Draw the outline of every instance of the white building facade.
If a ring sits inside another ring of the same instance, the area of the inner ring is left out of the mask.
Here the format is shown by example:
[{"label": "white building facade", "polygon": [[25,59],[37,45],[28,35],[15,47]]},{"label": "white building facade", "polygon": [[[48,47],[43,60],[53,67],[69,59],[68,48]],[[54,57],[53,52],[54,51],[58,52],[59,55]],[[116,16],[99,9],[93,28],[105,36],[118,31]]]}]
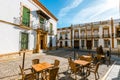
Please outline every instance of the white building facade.
[{"label": "white building facade", "polygon": [[[120,20],[116,19],[115,20],[111,19],[112,20],[101,21],[89,23],[82,24],[72,25],[70,27],[66,28],[62,28],[58,29],[58,35],[61,35],[61,36],[65,34],[63,33],[71,33],[71,34],[67,36],[71,37],[69,41],[68,40],[68,44],[69,46],[67,47],[82,49],[96,49],[97,46],[98,48],[101,44],[103,48],[107,50],[107,49],[111,48],[112,49],[116,49],[116,51],[119,47],[120,43],[120,28],[119,24]],[[57,42],[58,42],[57,46],[60,47],[65,47],[64,44],[65,42],[63,38],[63,40],[59,38],[61,37],[59,36],[58,37]],[[68,30],[69,30],[69,32],[65,32]],[[67,39],[66,40],[67,42]],[[69,43],[70,42],[72,43]]]},{"label": "white building facade", "polygon": [[1,9],[0,18],[0,33],[1,31],[0,38],[0,55],[8,54],[19,53],[20,50],[26,49],[26,51],[33,52],[40,52],[41,49],[45,50],[51,48],[52,50],[55,46],[56,48],[56,39],[57,27],[57,23],[58,19],[44,6],[37,0],[11,0],[13,1],[7,0],[0,0],[0,11]]}]

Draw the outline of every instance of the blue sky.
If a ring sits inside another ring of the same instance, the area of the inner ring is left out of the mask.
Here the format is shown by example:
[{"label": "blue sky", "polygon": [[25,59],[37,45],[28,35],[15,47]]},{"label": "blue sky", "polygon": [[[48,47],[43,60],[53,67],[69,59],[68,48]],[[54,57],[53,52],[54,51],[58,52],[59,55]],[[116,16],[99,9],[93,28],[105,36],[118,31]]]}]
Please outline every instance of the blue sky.
[{"label": "blue sky", "polygon": [[111,18],[116,19],[120,18],[119,13],[119,0],[40,0],[41,3],[52,13],[58,18],[58,28],[67,27],[68,27],[72,24],[78,24],[92,22],[106,20],[110,20]]}]

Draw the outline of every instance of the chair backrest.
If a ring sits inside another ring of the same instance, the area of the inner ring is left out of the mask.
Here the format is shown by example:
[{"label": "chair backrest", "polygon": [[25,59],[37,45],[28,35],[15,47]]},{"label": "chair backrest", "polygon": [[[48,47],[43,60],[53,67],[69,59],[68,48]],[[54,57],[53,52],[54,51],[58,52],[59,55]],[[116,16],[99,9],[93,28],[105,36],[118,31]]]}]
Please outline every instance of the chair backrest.
[{"label": "chair backrest", "polygon": [[85,59],[82,55],[78,58],[80,58],[80,60],[85,60]]},{"label": "chair backrest", "polygon": [[97,60],[101,60],[101,55],[97,54]]},{"label": "chair backrest", "polygon": [[35,64],[37,64],[39,63],[39,59],[33,59],[32,62],[33,66]]},{"label": "chair backrest", "polygon": [[72,60],[71,56],[70,58],[69,56],[68,61],[70,67],[70,64]]},{"label": "chair backrest", "polygon": [[60,61],[56,59],[54,62],[54,66],[57,67],[59,66],[60,62]]},{"label": "chair backrest", "polygon": [[100,64],[100,63],[99,61],[96,65],[95,70],[95,74],[97,72]]},{"label": "chair backrest", "polygon": [[58,73],[59,67],[55,67],[50,69],[49,70],[49,80],[56,80],[56,77]]},{"label": "chair backrest", "polygon": [[71,60],[70,65],[71,70],[73,73],[76,72],[77,68],[76,70],[76,64],[72,61]]}]

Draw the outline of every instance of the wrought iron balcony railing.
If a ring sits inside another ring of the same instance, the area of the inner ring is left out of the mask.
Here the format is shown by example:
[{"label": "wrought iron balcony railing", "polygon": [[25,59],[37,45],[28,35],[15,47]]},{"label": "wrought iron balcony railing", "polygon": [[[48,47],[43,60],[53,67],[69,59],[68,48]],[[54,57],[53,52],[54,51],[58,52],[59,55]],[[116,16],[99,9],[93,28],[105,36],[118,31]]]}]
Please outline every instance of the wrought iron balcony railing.
[{"label": "wrought iron balcony railing", "polygon": [[110,38],[110,34],[103,34],[103,38]]},{"label": "wrought iron balcony railing", "polygon": [[117,38],[120,38],[120,33],[118,33],[114,36]]},{"label": "wrought iron balcony railing", "polygon": [[33,22],[33,21],[28,20],[30,19],[23,18],[22,21],[20,17],[15,17],[13,18],[14,20],[14,24],[15,24],[26,27],[31,28],[33,28],[34,27]]},{"label": "wrought iron balcony railing", "polygon": [[99,38],[99,34],[95,34],[94,33],[93,38]]},{"label": "wrought iron balcony railing", "polygon": [[50,30],[49,28],[48,33],[49,35],[53,35],[54,34],[54,30]]},{"label": "wrought iron balcony railing", "polygon": [[92,35],[87,35],[87,38],[92,38]]},{"label": "wrought iron balcony railing", "polygon": [[74,39],[79,39],[79,36],[74,36]]},{"label": "wrought iron balcony railing", "polygon": [[84,39],[86,38],[86,35],[80,35],[82,36],[79,38]]}]

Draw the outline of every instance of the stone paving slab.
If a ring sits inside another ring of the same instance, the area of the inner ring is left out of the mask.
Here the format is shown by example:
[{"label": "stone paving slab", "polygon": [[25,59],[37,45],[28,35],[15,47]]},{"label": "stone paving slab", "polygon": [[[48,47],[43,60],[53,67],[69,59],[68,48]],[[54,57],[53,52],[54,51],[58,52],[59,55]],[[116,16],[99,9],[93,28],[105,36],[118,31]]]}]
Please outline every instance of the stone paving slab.
[{"label": "stone paving slab", "polygon": [[106,78],[106,80],[120,80],[120,61],[117,61],[113,66],[113,67],[109,73]]},{"label": "stone paving slab", "polygon": [[[70,76],[69,75],[67,71],[68,71],[68,63],[67,58],[71,56],[73,57],[73,52],[64,50],[58,50],[54,52],[49,53],[47,53],[47,55],[43,53],[44,54],[38,53],[40,54],[32,54],[26,55],[25,62],[25,68],[27,68],[31,67],[32,63],[32,61],[31,63],[32,59],[36,59],[36,58],[40,59],[40,62],[45,62],[54,63],[55,58],[56,59],[60,60],[60,67],[59,72],[60,80],[74,80],[74,75]],[[18,74],[20,73],[19,66],[20,65],[22,64],[22,56],[20,56],[13,60],[11,59],[6,61],[6,60],[2,62],[0,62],[0,80],[16,80],[22,77]],[[100,77],[100,79],[99,80],[103,77],[111,66],[112,65],[108,66],[105,64],[101,64],[99,70],[98,70]],[[95,80],[94,74],[92,72],[88,78],[88,80]],[[82,77],[78,75],[77,78],[78,76],[78,80],[82,79],[80,78]],[[53,55],[52,53],[53,53],[55,54]],[[82,54],[84,54],[83,52]]]}]

